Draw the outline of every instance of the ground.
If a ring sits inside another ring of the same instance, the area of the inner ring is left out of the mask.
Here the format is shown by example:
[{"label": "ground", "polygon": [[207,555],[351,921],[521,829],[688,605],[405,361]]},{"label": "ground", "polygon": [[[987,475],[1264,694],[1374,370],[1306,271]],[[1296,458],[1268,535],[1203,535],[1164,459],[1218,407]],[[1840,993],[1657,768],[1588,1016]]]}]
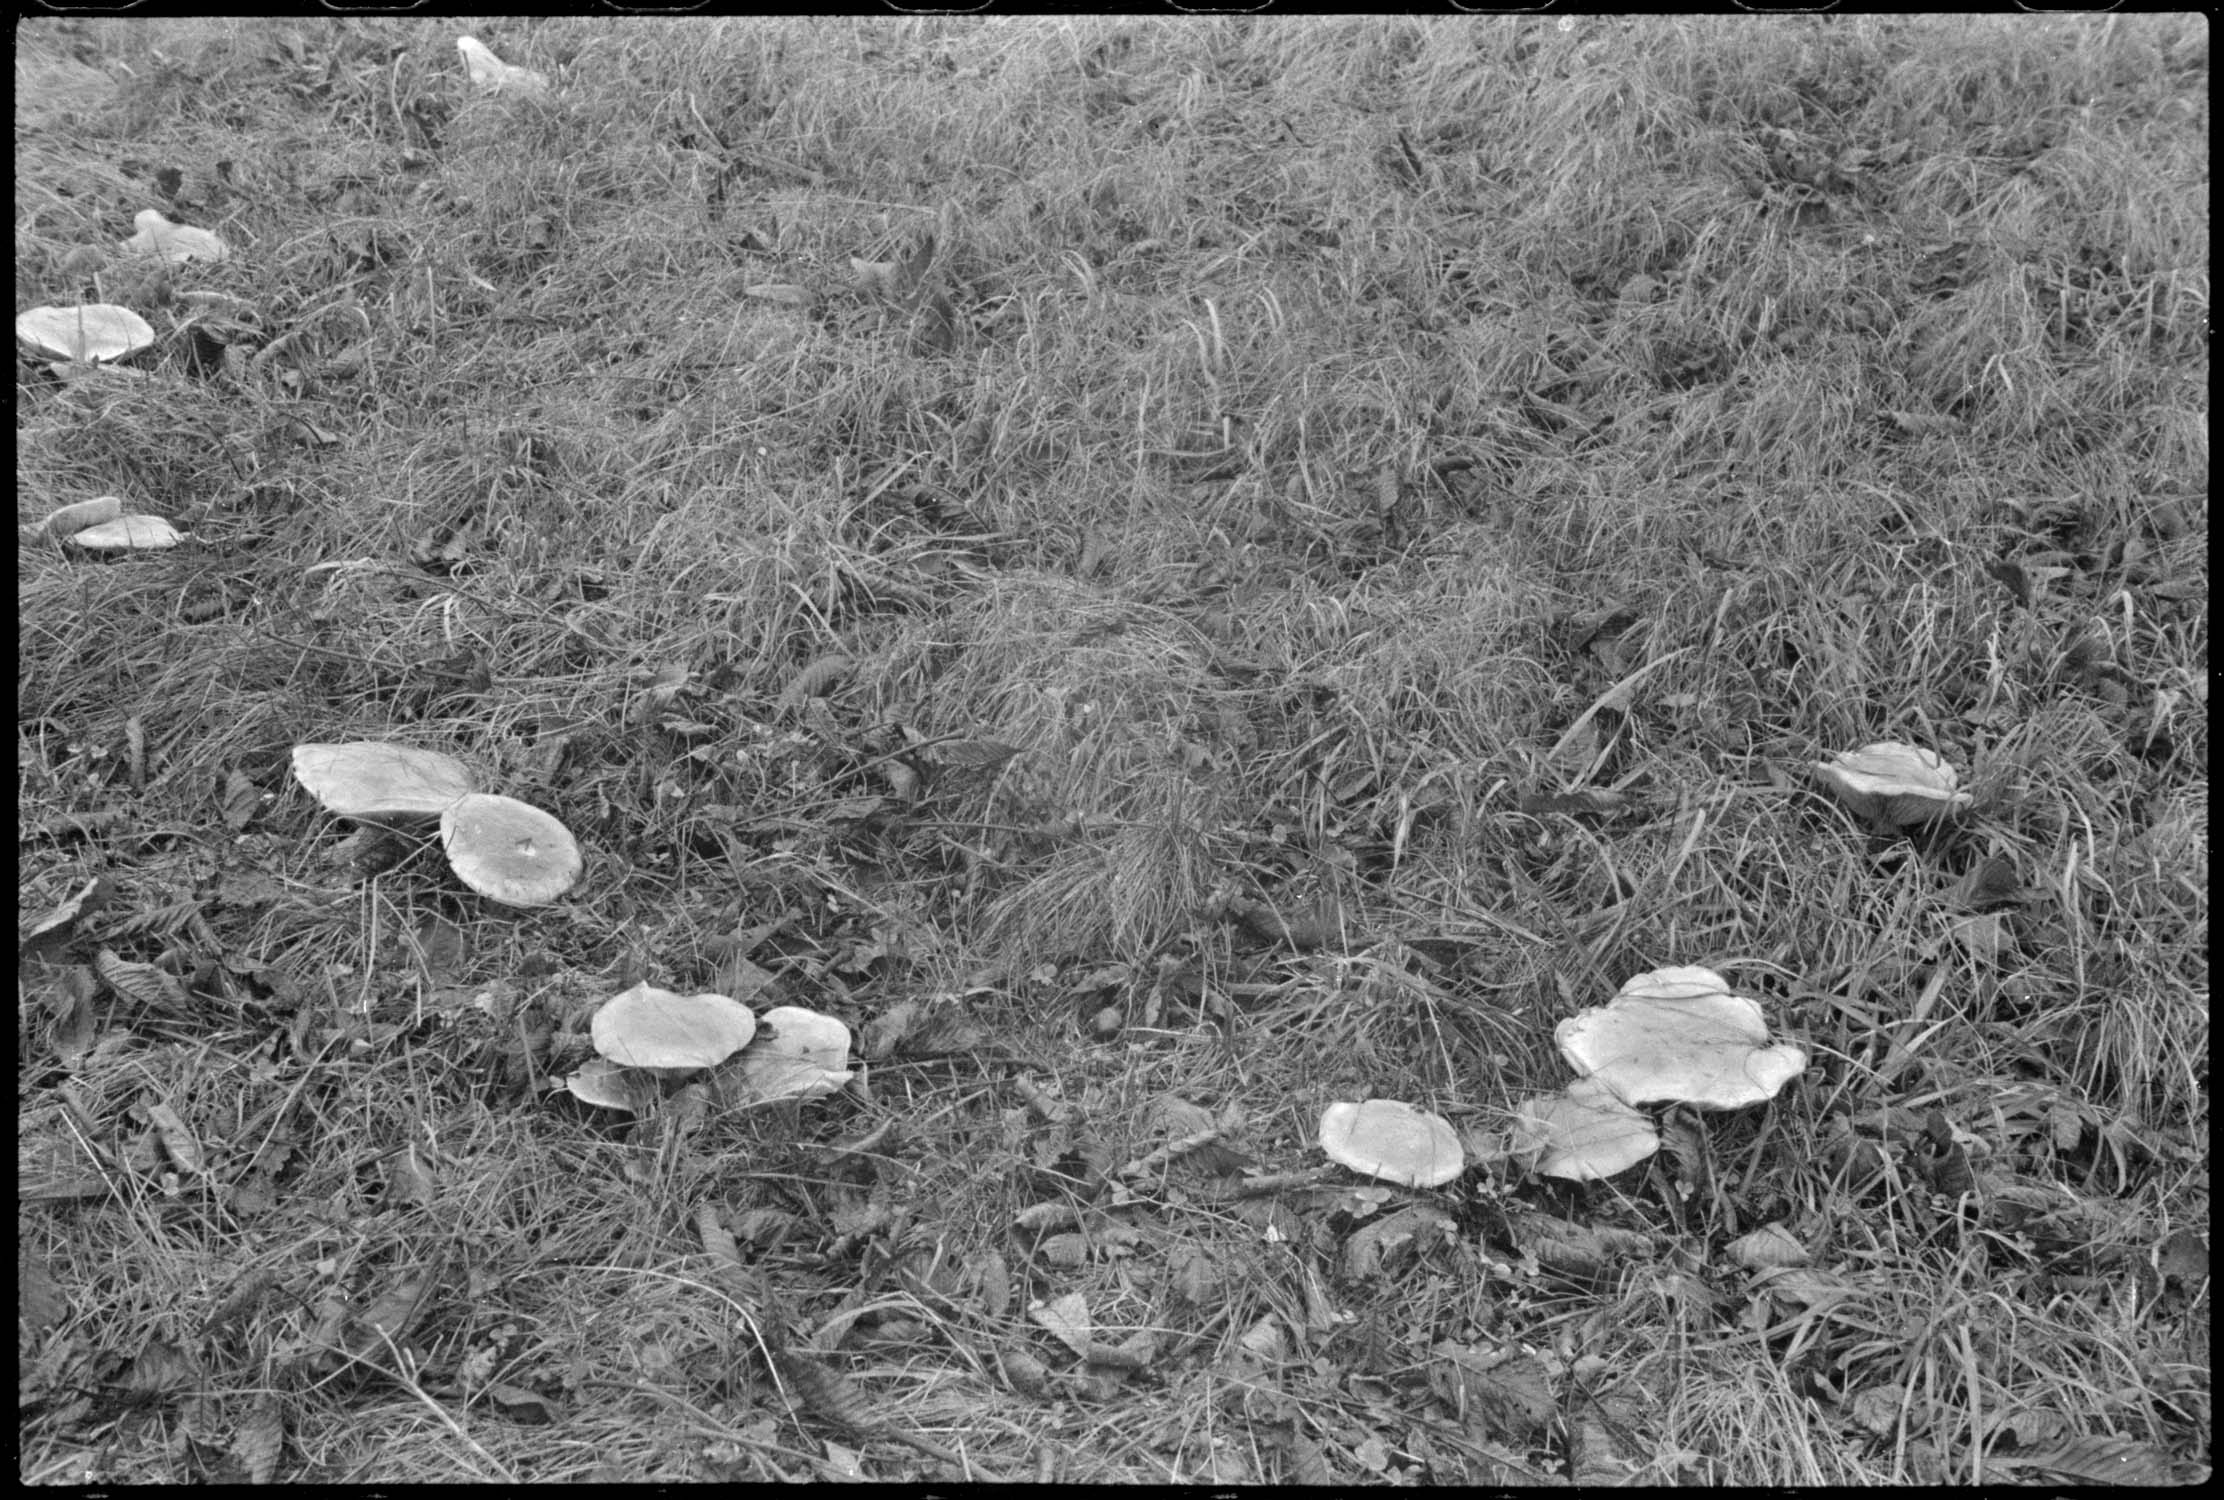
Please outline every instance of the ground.
[{"label": "ground", "polygon": [[[19,1471],[26,1482],[892,1479],[1500,1484],[2199,1481],[2208,1469],[2207,758],[2208,27],[2200,16],[1967,19],[1385,19],[32,21],[17,31],[16,306],[125,305],[155,341],[115,365],[67,367],[19,340]],[[1558,1178],[1523,1120],[1574,1080],[1555,1028],[1655,969],[1716,970],[1806,1062],[1765,1104],[1643,1107],[1660,1150],[1598,1180]],[[630,1114],[572,1096],[597,1006],[637,982],[825,1012],[853,1028],[856,1077],[828,1098],[757,1103],[734,1068],[653,1081]],[[550,905],[507,907],[464,885],[433,833],[336,819],[292,775],[294,746],[364,741],[437,749],[577,836],[585,874]],[[1375,1097],[1432,1110],[1460,1136],[1465,1170],[1430,1188],[1370,1181],[1315,1148],[1325,1107]],[[1885,740],[1935,752],[1967,797],[1907,825],[1831,796],[1815,763]],[[95,552],[47,517],[99,496],[184,533],[175,548]],[[221,241],[182,262],[126,247],[147,210]],[[518,76],[467,68],[465,31]]]}]

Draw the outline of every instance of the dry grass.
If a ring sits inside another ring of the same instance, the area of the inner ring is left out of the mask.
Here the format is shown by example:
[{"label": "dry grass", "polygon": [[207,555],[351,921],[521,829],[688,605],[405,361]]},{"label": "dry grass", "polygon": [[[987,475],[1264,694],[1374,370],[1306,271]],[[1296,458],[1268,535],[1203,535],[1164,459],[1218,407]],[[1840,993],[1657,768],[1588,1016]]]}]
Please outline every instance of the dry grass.
[{"label": "dry grass", "polygon": [[[104,492],[177,521],[191,546],[102,564],[28,537],[19,558],[19,799],[27,921],[101,875],[108,902],[25,951],[19,1048],[21,1475],[30,1482],[921,1479],[1915,1483],[2200,1476],[2209,1444],[2207,1222],[2207,28],[2198,20],[498,22],[480,38],[558,81],[547,97],[471,97],[442,22],[39,22],[18,30],[16,302],[126,301],[165,330],[145,380],[59,381],[18,360],[19,523]],[[1552,1024],[1662,964],[1723,969],[1814,1062],[1767,1110],[1668,1119],[1654,1163],[1581,1189],[1496,1167],[1379,1205],[1340,1176],[1263,1192],[1243,1174],[1303,1169],[1325,1103],[1381,1095],[1440,1109],[1479,1139],[1564,1076]],[[555,1094],[598,1000],[643,977],[685,989],[749,981],[858,1027],[869,1083],[826,1103],[734,1112],[682,1095],[637,1123]],[[428,850],[349,843],[287,776],[290,745],[362,737],[439,747],[564,818],[589,850],[582,887],[533,914],[479,904]],[[1885,837],[1819,798],[1804,763],[1885,737],[1938,748],[1978,795],[1953,827]],[[158,277],[106,248],[150,205],[227,236],[235,258]],[[1796,1277],[1744,1270],[1729,1247],[1777,1223],[1813,1257]],[[899,264],[935,233],[916,296],[862,287],[850,259]],[[1093,1324],[1084,1361],[1029,1314],[1078,1294]],[[96,951],[175,981],[103,986]]]}]

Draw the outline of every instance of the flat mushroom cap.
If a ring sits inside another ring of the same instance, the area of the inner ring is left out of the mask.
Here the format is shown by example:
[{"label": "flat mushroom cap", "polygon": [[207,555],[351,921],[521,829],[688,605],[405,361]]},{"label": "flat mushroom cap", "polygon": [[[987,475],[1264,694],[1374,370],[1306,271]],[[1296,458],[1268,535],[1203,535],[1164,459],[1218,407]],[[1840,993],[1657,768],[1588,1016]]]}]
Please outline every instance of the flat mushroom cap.
[{"label": "flat mushroom cap", "polygon": [[473,789],[470,771],[450,756],[409,746],[366,741],[335,744],[305,744],[294,747],[292,759],[294,777],[333,815],[360,820],[435,818]]},{"label": "flat mushroom cap", "polygon": [[1857,815],[1879,818],[1900,828],[1935,821],[1970,805],[1972,797],[1958,789],[1959,779],[1953,767],[1934,751],[1895,742],[1880,742],[1834,756],[1830,761],[1813,763],[1813,774]]},{"label": "flat mushroom cap", "polygon": [[1463,1148],[1451,1126],[1439,1117],[1399,1101],[1376,1099],[1361,1103],[1337,1102],[1326,1107],[1320,1124],[1319,1143],[1331,1160],[1361,1174],[1408,1187],[1434,1187],[1455,1179],[1465,1168]]},{"label": "flat mushroom cap", "polygon": [[123,502],[119,496],[106,495],[59,507],[46,517],[41,526],[49,536],[70,537],[86,529],[123,518]]},{"label": "flat mushroom cap", "polygon": [[1765,1017],[1756,1001],[1730,993],[1725,979],[1704,967],[1672,967],[1636,976],[1605,1006],[1588,1009],[1559,1023],[1554,1036],[1564,1058],[1583,1076],[1596,1079],[1627,1103],[1684,1102],[1711,1109],[1731,1109],[1768,1100],[1806,1067],[1806,1052],[1789,1044],[1769,1045]]},{"label": "flat mushroom cap", "polygon": [[17,316],[14,324],[17,337],[53,359],[76,362],[114,360],[151,346],[156,338],[153,328],[137,313],[120,305],[95,303],[69,307],[47,306],[32,308]]},{"label": "flat mushroom cap", "polygon": [[740,1067],[751,1089],[764,1099],[824,1097],[837,1091],[855,1075],[846,1065],[851,1044],[850,1029],[840,1020],[803,1007],[783,1006],[766,1011],[758,1020],[760,1030],[741,1058]]},{"label": "flat mushroom cap", "polygon": [[469,793],[450,803],[440,815],[443,846],[456,873],[472,889],[506,905],[524,907],[551,903],[576,883],[585,868],[581,851],[564,825],[552,815],[523,802],[493,794]]},{"label": "flat mushroom cap", "polygon": [[637,1099],[630,1080],[641,1075],[604,1057],[597,1056],[588,1060],[564,1080],[565,1090],[584,1102],[598,1107],[634,1112],[637,1107]]},{"label": "flat mushroom cap", "polygon": [[160,211],[149,209],[138,212],[134,217],[135,233],[120,245],[128,253],[179,263],[191,260],[224,261],[230,254],[222,239],[211,231],[170,221]]},{"label": "flat mushroom cap", "polygon": [[120,516],[84,526],[68,534],[68,542],[83,549],[101,552],[164,550],[178,545],[185,537],[170,521],[157,516],[133,514]]},{"label": "flat mushroom cap", "polygon": [[610,998],[594,1013],[589,1029],[595,1049],[605,1058],[628,1067],[691,1070],[715,1066],[748,1044],[756,1029],[756,1020],[745,1005],[719,994],[680,995],[642,982]]},{"label": "flat mushroom cap", "polygon": [[1654,1155],[1661,1141],[1651,1121],[1595,1079],[1585,1078],[1572,1083],[1563,1094],[1528,1100],[1517,1111],[1516,1137],[1524,1146],[1542,1150],[1534,1169],[1542,1175],[1577,1181],[1602,1180]]}]

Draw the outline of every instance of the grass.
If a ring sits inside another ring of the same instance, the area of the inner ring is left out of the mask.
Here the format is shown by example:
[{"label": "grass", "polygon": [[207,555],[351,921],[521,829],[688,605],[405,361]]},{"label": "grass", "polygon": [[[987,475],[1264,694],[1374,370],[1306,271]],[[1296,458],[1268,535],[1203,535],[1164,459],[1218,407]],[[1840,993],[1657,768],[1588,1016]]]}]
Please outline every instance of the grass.
[{"label": "grass", "polygon": [[[32,533],[18,552],[20,905],[33,920],[100,878],[100,900],[24,949],[19,1040],[21,1475],[28,1481],[950,1479],[1832,1483],[2196,1479],[2207,1470],[2207,26],[2190,15],[2103,19],[492,22],[478,37],[556,82],[545,95],[473,95],[443,22],[34,22],[17,35],[16,303],[126,302],[163,334],[130,375],[63,381],[18,356],[19,524],[101,493],[177,522],[188,546],[100,562]],[[1380,1095],[1437,1109],[1480,1145],[1566,1076],[1552,1027],[1643,970],[1717,967],[1813,1060],[1769,1107],[1663,1118],[1664,1152],[1603,1184],[1563,1184],[1498,1158],[1427,1194],[1300,1178],[1323,1105]],[[830,1101],[737,1111],[692,1088],[636,1122],[557,1092],[600,1000],[638,979],[815,1006],[855,1026],[868,1078]],[[345,836],[289,778],[292,745],[359,738],[437,747],[564,819],[587,847],[587,879],[554,908],[486,906],[412,843]],[[1949,826],[1880,833],[1819,795],[1806,763],[1882,738],[1931,746],[1962,770],[1976,806]],[[222,234],[232,258],[160,271],[111,251],[145,207]],[[1748,1235],[1775,1225],[1809,1263],[1755,1270]]]}]

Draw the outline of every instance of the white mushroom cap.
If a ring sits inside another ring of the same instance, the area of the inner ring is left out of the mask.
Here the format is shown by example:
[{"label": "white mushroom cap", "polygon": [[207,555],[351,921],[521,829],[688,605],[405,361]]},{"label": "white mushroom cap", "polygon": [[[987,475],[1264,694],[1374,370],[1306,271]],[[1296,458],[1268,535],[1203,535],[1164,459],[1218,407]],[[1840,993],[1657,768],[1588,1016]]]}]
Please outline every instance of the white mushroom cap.
[{"label": "white mushroom cap", "polygon": [[1367,1176],[1409,1187],[1432,1187],[1451,1181],[1465,1169],[1462,1143],[1447,1121],[1399,1101],[1376,1099],[1360,1103],[1340,1102],[1329,1104],[1322,1116],[1318,1143],[1332,1161]]},{"label": "white mushroom cap", "polygon": [[854,1076],[846,1064],[851,1044],[850,1029],[838,1019],[798,1006],[780,1006],[767,1011],[758,1021],[761,1028],[740,1059],[743,1074],[752,1092],[762,1100],[821,1097],[836,1092]]},{"label": "white mushroom cap", "polygon": [[174,223],[157,210],[148,209],[139,211],[134,218],[135,234],[120,245],[129,254],[155,257],[170,262],[183,262],[191,260],[222,261],[228,258],[228,249],[220,237],[208,230]]},{"label": "white mushroom cap", "polygon": [[118,359],[153,345],[155,330],[140,315],[120,305],[98,303],[67,307],[47,306],[32,308],[17,316],[14,324],[17,337],[50,358],[76,362]]},{"label": "white mushroom cap", "polygon": [[92,527],[123,518],[123,502],[119,496],[105,495],[59,507],[44,519],[43,528],[47,534],[59,537],[68,537]]},{"label": "white mushroom cap", "polygon": [[647,1076],[598,1055],[588,1060],[563,1081],[567,1091],[584,1102],[599,1107],[633,1112],[637,1111],[640,1095],[638,1081]]},{"label": "white mushroom cap", "polygon": [[112,552],[167,549],[178,545],[185,537],[171,522],[161,517],[145,515],[123,515],[77,529],[67,537],[71,544],[88,550]]},{"label": "white mushroom cap", "polygon": [[446,755],[409,746],[371,742],[305,744],[294,747],[292,761],[294,777],[334,815],[359,820],[435,818],[473,790],[472,775],[462,763]]},{"label": "white mushroom cap", "polygon": [[1813,774],[1859,816],[1879,818],[1898,827],[1906,827],[1938,820],[1971,805],[1971,796],[1958,790],[1958,773],[1935,751],[1895,742],[1878,742],[1813,765]]},{"label": "white mushroom cap", "polygon": [[713,1067],[748,1044],[756,1030],[756,1020],[744,1005],[717,993],[685,996],[643,982],[611,998],[595,1012],[589,1028],[595,1049],[610,1061],[629,1067],[686,1070]]},{"label": "white mushroom cap", "polygon": [[1595,1079],[1585,1078],[1570,1084],[1565,1093],[1528,1100],[1517,1110],[1515,1133],[1518,1149],[1539,1151],[1535,1169],[1542,1175],[1577,1181],[1602,1180],[1652,1156],[1658,1149],[1661,1141],[1651,1121]]},{"label": "white mushroom cap", "polygon": [[464,36],[457,39],[456,46],[464,61],[470,82],[476,87],[495,92],[541,93],[548,85],[546,77],[536,71],[505,62],[474,37]]},{"label": "white mushroom cap", "polygon": [[1731,993],[1721,975],[1701,967],[1670,967],[1633,977],[1606,1006],[1588,1009],[1560,1023],[1554,1035],[1562,1055],[1582,1076],[1594,1078],[1628,1104],[1675,1101],[1716,1109],[1730,1109],[1768,1100],[1806,1067],[1806,1052],[1790,1044],[1769,1045],[1766,1020],[1757,1002]]},{"label": "white mushroom cap", "polygon": [[540,809],[509,797],[473,792],[455,799],[441,813],[442,844],[456,873],[469,887],[503,904],[522,907],[550,904],[575,884],[584,870],[583,856],[575,840],[559,820]]}]

